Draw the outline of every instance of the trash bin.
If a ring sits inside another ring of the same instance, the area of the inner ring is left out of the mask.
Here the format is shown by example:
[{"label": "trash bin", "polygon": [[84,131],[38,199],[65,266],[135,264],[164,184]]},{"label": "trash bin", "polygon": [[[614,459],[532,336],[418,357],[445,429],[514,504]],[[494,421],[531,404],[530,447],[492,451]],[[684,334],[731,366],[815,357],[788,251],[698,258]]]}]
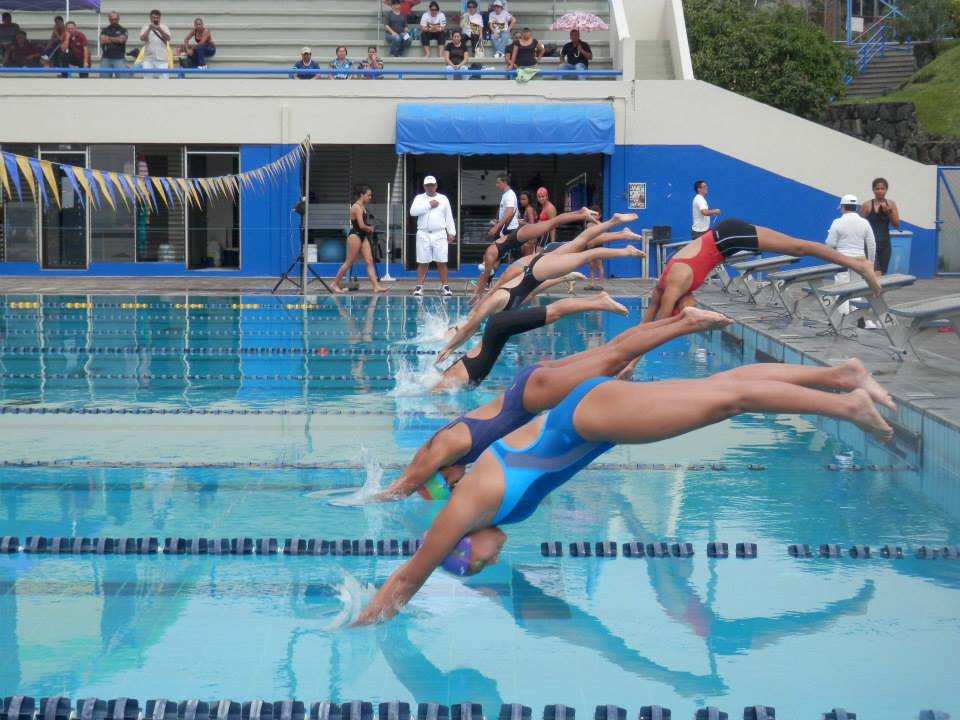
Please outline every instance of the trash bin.
[{"label": "trash bin", "polygon": [[888,274],[909,274],[911,254],[911,248],[913,233],[910,231],[891,231],[891,257],[888,270]]}]

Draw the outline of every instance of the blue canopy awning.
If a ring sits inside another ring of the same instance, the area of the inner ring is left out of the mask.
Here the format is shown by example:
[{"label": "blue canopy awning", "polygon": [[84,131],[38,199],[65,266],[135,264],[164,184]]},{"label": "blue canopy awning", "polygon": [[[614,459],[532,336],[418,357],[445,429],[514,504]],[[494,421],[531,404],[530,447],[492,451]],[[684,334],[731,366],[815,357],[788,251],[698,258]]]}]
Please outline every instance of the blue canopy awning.
[{"label": "blue canopy awning", "polygon": [[596,104],[543,104],[521,105],[439,104],[400,104],[397,108],[396,133],[396,153],[401,154],[486,155],[547,154],[586,154],[599,153],[612,155],[614,151],[614,114],[611,106]]},{"label": "blue canopy awning", "polygon": [[45,11],[56,12],[88,10],[100,11],[101,0],[0,0],[0,9],[14,11]]}]

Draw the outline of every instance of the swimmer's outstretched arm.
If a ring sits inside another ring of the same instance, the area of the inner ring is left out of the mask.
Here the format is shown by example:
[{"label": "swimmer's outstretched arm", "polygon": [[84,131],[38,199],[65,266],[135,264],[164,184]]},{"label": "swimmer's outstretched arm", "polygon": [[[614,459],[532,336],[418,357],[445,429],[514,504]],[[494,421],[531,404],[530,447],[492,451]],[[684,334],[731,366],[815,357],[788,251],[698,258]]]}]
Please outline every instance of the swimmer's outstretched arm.
[{"label": "swimmer's outstretched arm", "polygon": [[[353,626],[363,626],[383,622],[395,616],[409,601],[463,538],[476,529],[488,526],[495,514],[500,501],[497,495],[495,483],[474,483],[472,487],[454,493],[435,519],[423,543],[413,556],[391,575],[356,620]],[[487,507],[486,511],[476,512],[478,507]]]},{"label": "swimmer's outstretched arm", "polygon": [[441,363],[454,351],[460,347],[476,333],[483,321],[493,313],[501,311],[509,298],[494,294],[488,294],[471,313],[466,322],[458,328],[454,335],[438,354],[435,363]]},{"label": "swimmer's outstretched arm", "polygon": [[446,467],[453,460],[445,450],[443,442],[435,435],[420,447],[409,464],[403,471],[400,476],[386,488],[370,498],[370,502],[389,502],[399,500],[408,497],[426,483],[441,468]]}]

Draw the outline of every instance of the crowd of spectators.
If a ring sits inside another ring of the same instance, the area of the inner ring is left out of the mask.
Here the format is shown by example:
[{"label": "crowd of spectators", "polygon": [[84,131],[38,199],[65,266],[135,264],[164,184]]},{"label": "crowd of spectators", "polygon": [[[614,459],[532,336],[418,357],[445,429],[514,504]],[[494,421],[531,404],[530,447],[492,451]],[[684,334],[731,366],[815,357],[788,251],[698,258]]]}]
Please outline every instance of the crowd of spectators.
[{"label": "crowd of spectators", "polygon": [[[100,57],[99,67],[106,70],[114,70],[128,67],[128,60],[132,60],[133,65],[148,69],[153,68],[172,69],[176,57],[181,67],[206,69],[209,58],[215,55],[216,49],[210,30],[206,27],[202,18],[197,18],[180,46],[174,47],[170,28],[162,22],[162,13],[154,8],[138,34],[140,45],[137,49],[128,49],[129,31],[121,25],[119,13],[115,11],[108,13],[108,24],[101,30],[99,38]],[[4,67],[91,68],[94,52],[86,34],[79,29],[75,21],[64,21],[63,16],[56,16],[49,37],[45,42],[31,41],[8,12],[4,12],[0,21],[0,61]],[[123,77],[120,73],[104,72],[101,77]],[[150,75],[150,77],[167,77],[164,75]]]},{"label": "crowd of spectators", "polygon": [[[517,28],[517,19],[508,10],[508,0],[466,0],[466,10],[449,23],[437,0],[429,0],[425,8],[416,8],[426,0],[382,0],[390,10],[383,15],[383,34],[391,57],[402,57],[418,39],[425,59],[431,57],[431,45],[437,45],[436,56],[451,70],[478,69],[482,67],[476,60],[490,55],[504,61],[506,70],[536,68],[545,55],[560,55],[560,70],[587,70],[593,57],[589,44],[581,40],[577,30],[570,31],[570,40],[558,53],[555,45],[548,48],[534,37],[529,27]],[[162,22],[161,11],[154,9],[138,34],[140,46],[128,51],[129,31],[121,25],[118,12],[110,12],[99,37],[100,68],[107,70],[126,68],[131,57],[134,65],[147,69],[172,69],[176,57],[181,67],[206,69],[210,58],[216,54],[216,45],[202,18],[197,18],[180,45],[174,48],[171,29]],[[56,16],[49,38],[45,43],[30,40],[7,11],[0,19],[0,61],[4,67],[24,67],[91,68],[93,53],[90,42],[74,21],[65,22],[62,16]],[[369,47],[364,61],[355,62],[348,57],[348,48],[339,45],[333,57],[324,66],[315,60],[309,47],[302,48],[300,59],[294,65],[290,77],[296,79],[345,79],[356,76],[348,70],[384,70],[384,65],[373,46]],[[369,72],[361,77],[375,80],[379,75]],[[120,73],[107,73],[102,77],[123,77]],[[147,77],[168,77],[164,74],[151,74]],[[480,3],[486,4],[486,10],[480,11]],[[413,13],[422,10],[418,19]]]}]

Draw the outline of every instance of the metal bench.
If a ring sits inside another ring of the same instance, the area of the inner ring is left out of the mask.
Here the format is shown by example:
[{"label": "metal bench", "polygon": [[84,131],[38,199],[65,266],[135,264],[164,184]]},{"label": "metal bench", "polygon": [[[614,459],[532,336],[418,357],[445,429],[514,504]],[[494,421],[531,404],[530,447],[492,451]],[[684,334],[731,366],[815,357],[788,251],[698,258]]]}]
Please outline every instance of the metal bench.
[{"label": "metal bench", "polygon": [[839,265],[831,263],[776,272],[769,275],[772,291],[791,318],[798,316],[798,307],[803,297],[791,299],[788,291],[791,286],[798,283],[805,283],[812,293],[822,280],[828,278],[846,269]]},{"label": "metal bench", "polygon": [[881,322],[894,348],[900,356],[906,356],[909,347],[917,355],[917,349],[913,341],[946,327],[952,328],[955,334],[960,335],[960,293],[933,299],[914,301],[893,306],[881,318]]},{"label": "metal bench", "polygon": [[[888,337],[891,332],[883,320],[889,315],[889,323],[891,327],[898,324],[896,317],[889,314],[889,308],[883,296],[875,296],[865,280],[860,279],[852,282],[824,285],[814,289],[814,293],[833,331],[839,333],[845,320],[853,320],[862,316],[867,310],[871,310],[880,324],[887,331]],[[878,281],[884,294],[890,290],[911,285],[916,281],[913,275],[893,274],[879,277]],[[847,314],[841,312],[844,303],[856,297],[864,297],[867,303],[866,307]]]},{"label": "metal bench", "polygon": [[774,271],[781,267],[798,262],[800,258],[795,256],[787,255],[780,255],[771,257],[754,259],[730,264],[731,268],[739,274],[729,283],[728,288],[732,290],[736,285],[741,285],[748,295],[748,302],[755,304],[762,289],[754,275],[758,273]]}]

